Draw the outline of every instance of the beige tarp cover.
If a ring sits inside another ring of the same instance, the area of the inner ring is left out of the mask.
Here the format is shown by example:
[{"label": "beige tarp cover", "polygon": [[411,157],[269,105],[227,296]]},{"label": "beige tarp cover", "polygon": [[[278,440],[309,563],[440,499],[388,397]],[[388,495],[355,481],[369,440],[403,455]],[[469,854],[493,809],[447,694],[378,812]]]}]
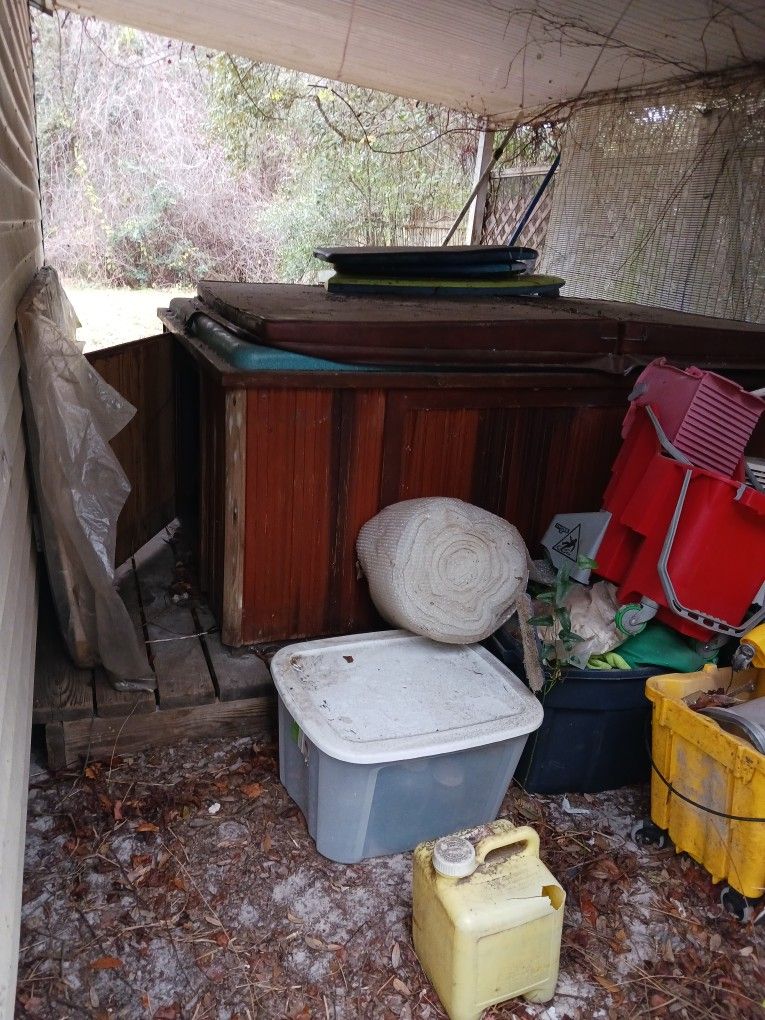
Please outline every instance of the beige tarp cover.
[{"label": "beige tarp cover", "polygon": [[151,0],[56,0],[57,6],[203,46],[488,116],[495,123],[525,120],[574,98],[742,67],[765,58],[765,5],[745,0],[618,0],[552,0],[548,3],[520,0],[235,0],[176,0],[170,4]]}]

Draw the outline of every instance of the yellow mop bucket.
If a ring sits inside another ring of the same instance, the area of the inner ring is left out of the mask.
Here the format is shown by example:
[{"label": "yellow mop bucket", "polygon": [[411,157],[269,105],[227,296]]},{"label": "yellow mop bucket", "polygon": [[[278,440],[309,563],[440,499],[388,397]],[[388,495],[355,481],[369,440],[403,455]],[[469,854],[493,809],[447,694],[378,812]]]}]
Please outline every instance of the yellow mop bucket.
[{"label": "yellow mop bucket", "polygon": [[646,696],[652,703],[652,742],[651,817],[656,826],[666,831],[678,851],[685,851],[710,873],[714,882],[724,880],[747,899],[757,899],[765,893],[765,756],[745,740],[722,729],[715,721],[696,712],[686,702],[696,693],[750,687],[739,695],[746,700],[765,696],[765,669],[753,669],[737,673],[707,665],[701,673],[657,675],[646,682]]}]

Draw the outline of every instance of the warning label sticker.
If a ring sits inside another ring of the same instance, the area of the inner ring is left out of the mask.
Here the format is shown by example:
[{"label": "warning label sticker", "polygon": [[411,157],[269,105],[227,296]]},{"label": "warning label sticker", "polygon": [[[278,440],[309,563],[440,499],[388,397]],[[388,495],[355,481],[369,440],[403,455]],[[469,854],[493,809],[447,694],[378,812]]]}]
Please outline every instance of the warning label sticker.
[{"label": "warning label sticker", "polygon": [[570,529],[556,521],[555,528],[561,532],[562,536],[552,549],[571,561],[576,564],[578,560],[581,531],[581,524],[577,524],[574,528]]}]

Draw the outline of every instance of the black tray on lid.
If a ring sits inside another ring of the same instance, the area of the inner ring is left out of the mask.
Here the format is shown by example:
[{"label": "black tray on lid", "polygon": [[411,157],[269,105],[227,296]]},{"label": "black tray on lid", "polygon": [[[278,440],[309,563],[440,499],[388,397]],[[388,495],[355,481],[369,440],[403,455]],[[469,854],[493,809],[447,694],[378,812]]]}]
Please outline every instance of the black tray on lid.
[{"label": "black tray on lid", "polygon": [[329,263],[340,273],[361,275],[399,276],[413,274],[426,276],[449,272],[450,275],[471,275],[483,272],[533,272],[538,253],[532,248],[500,246],[429,246],[425,247],[323,247],[315,249],[314,256]]}]

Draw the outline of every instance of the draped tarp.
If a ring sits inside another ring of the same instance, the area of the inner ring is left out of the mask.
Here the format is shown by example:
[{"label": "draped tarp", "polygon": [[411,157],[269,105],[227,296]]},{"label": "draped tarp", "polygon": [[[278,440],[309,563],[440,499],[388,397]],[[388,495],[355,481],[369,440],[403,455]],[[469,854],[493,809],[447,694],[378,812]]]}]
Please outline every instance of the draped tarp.
[{"label": "draped tarp", "polygon": [[483,115],[500,124],[526,120],[577,98],[737,68],[765,59],[765,6],[741,0],[712,5],[706,0],[668,4],[660,0],[634,0],[612,4],[597,0],[551,0],[547,2],[520,0],[337,0],[177,0],[171,4],[149,0],[56,0],[56,6],[217,50]]}]

